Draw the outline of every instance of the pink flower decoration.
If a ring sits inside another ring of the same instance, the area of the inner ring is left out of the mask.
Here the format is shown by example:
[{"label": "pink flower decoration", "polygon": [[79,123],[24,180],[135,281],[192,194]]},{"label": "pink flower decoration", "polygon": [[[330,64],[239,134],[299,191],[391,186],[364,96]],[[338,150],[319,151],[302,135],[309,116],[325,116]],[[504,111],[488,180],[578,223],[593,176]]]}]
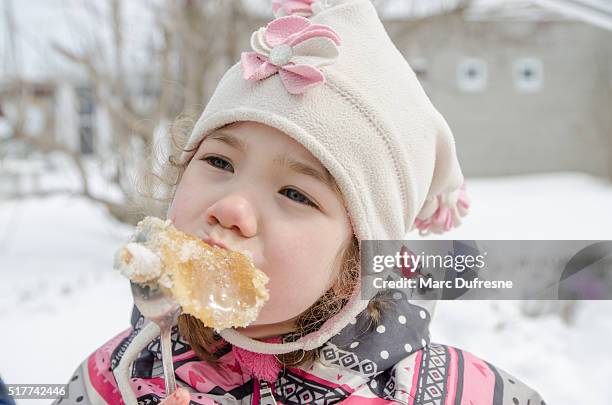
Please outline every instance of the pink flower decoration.
[{"label": "pink flower decoration", "polygon": [[325,82],[325,77],[318,67],[328,65],[335,62],[339,54],[338,47],[340,40],[337,34],[331,27],[321,24],[315,24],[300,16],[286,16],[274,20],[267,25],[254,32],[251,37],[251,47],[254,52],[243,52],[241,56],[241,62],[243,69],[243,75],[246,80],[263,80],[277,73],[288,92],[292,94],[301,94],[310,88]]},{"label": "pink flower decoration", "polygon": [[317,9],[320,3],[320,0],[273,0],[272,5],[272,11],[276,17],[280,17],[290,15],[297,15],[305,17],[309,17],[313,15]]}]

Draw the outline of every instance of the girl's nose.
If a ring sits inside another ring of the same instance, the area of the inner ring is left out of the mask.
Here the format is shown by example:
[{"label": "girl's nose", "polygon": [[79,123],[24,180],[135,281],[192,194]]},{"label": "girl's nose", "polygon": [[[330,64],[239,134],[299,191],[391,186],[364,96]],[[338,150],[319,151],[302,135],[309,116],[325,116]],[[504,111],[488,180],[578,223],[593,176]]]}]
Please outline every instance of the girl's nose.
[{"label": "girl's nose", "polygon": [[227,229],[233,229],[240,232],[242,237],[254,237],[257,233],[257,219],[252,205],[243,197],[238,195],[233,194],[225,197],[219,200],[207,209],[205,213],[206,219],[210,225],[214,225],[218,224]]}]

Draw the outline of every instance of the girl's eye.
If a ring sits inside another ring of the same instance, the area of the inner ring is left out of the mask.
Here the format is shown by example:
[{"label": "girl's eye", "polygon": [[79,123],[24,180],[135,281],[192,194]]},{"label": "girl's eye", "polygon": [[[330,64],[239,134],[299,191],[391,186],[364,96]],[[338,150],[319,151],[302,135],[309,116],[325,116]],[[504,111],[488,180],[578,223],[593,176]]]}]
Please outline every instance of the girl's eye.
[{"label": "girl's eye", "polygon": [[218,168],[222,170],[228,170],[232,172],[234,171],[232,165],[224,159],[217,156],[210,156],[200,159],[204,161],[205,161],[212,166]]},{"label": "girl's eye", "polygon": [[290,199],[299,203],[314,207],[314,208],[318,208],[316,204],[310,200],[310,199],[300,192],[292,188],[286,188],[282,190],[281,189],[280,193],[286,196]]}]

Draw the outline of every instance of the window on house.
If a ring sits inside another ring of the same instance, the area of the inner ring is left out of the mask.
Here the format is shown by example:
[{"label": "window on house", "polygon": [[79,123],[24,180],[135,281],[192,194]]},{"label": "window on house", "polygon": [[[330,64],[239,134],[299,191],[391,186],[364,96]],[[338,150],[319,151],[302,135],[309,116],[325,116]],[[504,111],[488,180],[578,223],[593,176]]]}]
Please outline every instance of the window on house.
[{"label": "window on house", "polygon": [[514,85],[517,91],[525,93],[536,92],[541,89],[543,81],[543,68],[540,60],[536,58],[522,58],[515,61],[513,65],[513,69]]},{"label": "window on house", "polygon": [[77,90],[78,104],[79,130],[80,152],[85,155],[94,153],[95,125],[95,103],[93,89],[89,87],[82,87]]},{"label": "window on house", "polygon": [[93,145],[93,128],[90,126],[86,126],[82,125],[79,129],[80,143],[80,152],[85,155],[87,154],[91,154],[94,152]]},{"label": "window on house", "polygon": [[483,91],[487,85],[487,66],[484,60],[476,58],[466,58],[459,63],[457,71],[457,76],[458,86],[462,91],[469,92],[476,92]]},{"label": "window on house", "polygon": [[52,86],[48,84],[34,84],[32,87],[32,95],[37,98],[47,98],[47,99],[52,97],[54,93],[54,90]]}]

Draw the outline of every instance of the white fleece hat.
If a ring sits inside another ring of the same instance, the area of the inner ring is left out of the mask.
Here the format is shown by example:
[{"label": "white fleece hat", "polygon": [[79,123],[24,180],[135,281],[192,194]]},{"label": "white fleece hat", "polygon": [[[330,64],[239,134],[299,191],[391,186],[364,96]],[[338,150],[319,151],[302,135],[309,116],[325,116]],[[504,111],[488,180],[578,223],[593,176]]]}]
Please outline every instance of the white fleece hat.
[{"label": "white fleece hat", "polygon": [[[430,232],[440,233],[460,224],[460,217],[466,214],[469,204],[463,185],[464,179],[457,159],[453,136],[445,120],[430,102],[411,68],[389,38],[370,0],[286,1],[274,0],[274,12],[281,16],[252,34],[250,51],[243,52],[241,60],[225,73],[193,130],[187,148],[196,147],[202,139],[216,129],[236,121],[253,121],[265,124],[284,132],[308,149],[330,172],[342,192],[357,240],[387,239],[392,240],[407,239],[407,233],[416,228],[423,234]],[[342,329],[367,307],[368,300],[358,288],[340,313],[325,322],[320,329],[293,342],[278,344],[257,341],[230,329],[220,331],[222,337],[230,343],[253,352],[279,354],[301,349],[308,350],[319,347]],[[186,151],[180,159],[186,163],[194,154]]]}]

